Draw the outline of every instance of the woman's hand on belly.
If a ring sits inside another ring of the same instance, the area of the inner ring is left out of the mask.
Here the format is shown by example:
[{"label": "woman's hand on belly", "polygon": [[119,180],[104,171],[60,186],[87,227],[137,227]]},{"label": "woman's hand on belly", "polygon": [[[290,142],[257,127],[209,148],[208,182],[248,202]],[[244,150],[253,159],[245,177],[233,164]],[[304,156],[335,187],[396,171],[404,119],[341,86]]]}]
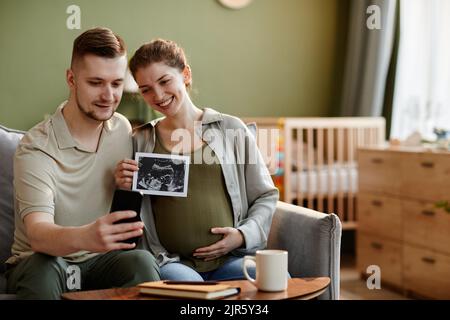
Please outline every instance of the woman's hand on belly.
[{"label": "woman's hand on belly", "polygon": [[211,229],[212,234],[222,234],[223,238],[220,240],[209,246],[196,249],[193,254],[194,257],[208,261],[216,259],[243,245],[244,243],[244,238],[242,234],[238,229],[230,227],[216,227]]}]

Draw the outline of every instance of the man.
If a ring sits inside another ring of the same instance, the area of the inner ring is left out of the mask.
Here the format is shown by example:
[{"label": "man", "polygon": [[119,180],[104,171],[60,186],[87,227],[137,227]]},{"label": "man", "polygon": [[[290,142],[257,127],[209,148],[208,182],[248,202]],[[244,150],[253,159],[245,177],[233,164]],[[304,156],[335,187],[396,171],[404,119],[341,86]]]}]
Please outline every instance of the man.
[{"label": "man", "polygon": [[154,258],[148,251],[132,250],[136,245],[122,242],[126,239],[142,235],[143,222],[114,224],[119,221],[137,215],[133,211],[109,212],[115,187],[113,173],[118,161],[132,155],[131,127],[127,119],[115,112],[121,99],[125,74],[127,66],[126,50],[122,39],[109,29],[95,28],[82,33],[74,42],[70,69],[65,74],[70,91],[69,100],[60,105],[53,116],[32,128],[24,137],[18,147],[14,158],[15,218],[16,229],[11,257],[7,260],[8,291],[17,293],[20,298],[43,299],[59,299],[62,293],[70,290],[133,286],[141,282],[159,280],[159,270]]}]

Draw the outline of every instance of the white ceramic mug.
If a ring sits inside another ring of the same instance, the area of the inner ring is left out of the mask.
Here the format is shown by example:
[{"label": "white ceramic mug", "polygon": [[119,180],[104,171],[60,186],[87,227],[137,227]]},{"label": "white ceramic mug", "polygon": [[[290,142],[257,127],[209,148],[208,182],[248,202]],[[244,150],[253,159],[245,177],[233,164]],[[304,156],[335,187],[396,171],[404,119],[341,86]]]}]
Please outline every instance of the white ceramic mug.
[{"label": "white ceramic mug", "polygon": [[[245,256],[242,264],[244,276],[261,291],[282,291],[287,289],[288,281],[288,252],[283,250],[258,250],[255,256]],[[250,260],[255,261],[256,265],[256,280],[250,277],[247,270],[247,261]]]}]

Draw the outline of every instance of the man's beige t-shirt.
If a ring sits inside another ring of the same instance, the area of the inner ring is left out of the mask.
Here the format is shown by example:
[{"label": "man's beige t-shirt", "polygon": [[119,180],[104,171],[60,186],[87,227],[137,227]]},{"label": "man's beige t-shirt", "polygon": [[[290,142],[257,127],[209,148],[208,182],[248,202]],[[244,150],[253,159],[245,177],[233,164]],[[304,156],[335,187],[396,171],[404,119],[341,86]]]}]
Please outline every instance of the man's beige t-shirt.
[{"label": "man's beige t-shirt", "polygon": [[[15,264],[33,253],[26,234],[23,222],[25,216],[32,212],[45,212],[53,215],[55,224],[62,226],[80,226],[88,224],[105,214],[109,214],[115,187],[114,178],[114,170],[118,162],[125,158],[131,158],[132,154],[131,126],[128,120],[116,112],[104,125],[96,152],[87,151],[75,141],[71,135],[62,113],[64,103],[58,107],[54,115],[32,128],[22,139],[16,151],[14,161],[15,225],[14,242],[12,248],[12,255],[6,263]],[[82,251],[63,257],[74,262],[85,261],[96,254]]]}]

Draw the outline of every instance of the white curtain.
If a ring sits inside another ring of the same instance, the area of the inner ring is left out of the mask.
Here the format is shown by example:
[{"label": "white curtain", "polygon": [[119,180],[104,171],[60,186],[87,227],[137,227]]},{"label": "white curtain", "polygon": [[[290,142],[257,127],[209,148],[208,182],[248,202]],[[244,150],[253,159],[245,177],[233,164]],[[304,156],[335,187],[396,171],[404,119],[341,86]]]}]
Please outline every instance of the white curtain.
[{"label": "white curtain", "polygon": [[450,0],[400,0],[400,35],[399,52],[394,94],[391,137],[403,139],[415,131],[419,132],[425,139],[435,139],[433,132],[434,128],[450,129]]}]

